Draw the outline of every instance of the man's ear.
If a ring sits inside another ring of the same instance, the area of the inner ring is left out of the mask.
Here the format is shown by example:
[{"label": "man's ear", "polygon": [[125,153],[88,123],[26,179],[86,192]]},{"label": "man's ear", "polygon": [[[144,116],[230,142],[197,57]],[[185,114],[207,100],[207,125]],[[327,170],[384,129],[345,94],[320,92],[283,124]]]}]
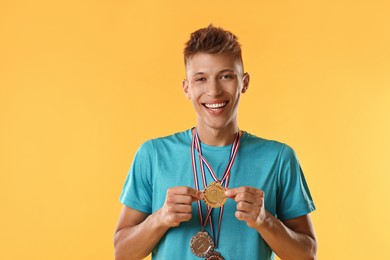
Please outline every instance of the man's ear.
[{"label": "man's ear", "polygon": [[191,97],[189,93],[188,88],[189,88],[188,81],[184,79],[182,82],[182,86],[185,96],[189,99],[191,99]]},{"label": "man's ear", "polygon": [[246,92],[248,89],[249,88],[250,76],[248,73],[244,73],[243,80],[243,87],[241,93],[246,93]]}]

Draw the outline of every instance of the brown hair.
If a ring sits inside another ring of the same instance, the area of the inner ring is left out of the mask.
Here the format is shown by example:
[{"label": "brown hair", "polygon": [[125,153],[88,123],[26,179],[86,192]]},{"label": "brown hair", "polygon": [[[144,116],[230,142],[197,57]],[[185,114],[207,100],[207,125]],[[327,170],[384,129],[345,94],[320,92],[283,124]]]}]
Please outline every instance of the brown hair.
[{"label": "brown hair", "polygon": [[192,33],[189,40],[185,45],[184,54],[184,61],[186,65],[188,60],[194,55],[200,52],[211,54],[224,54],[231,55],[238,59],[242,63],[241,47],[237,40],[237,37],[232,33],[221,28],[215,27],[211,24],[206,28],[202,28]]}]

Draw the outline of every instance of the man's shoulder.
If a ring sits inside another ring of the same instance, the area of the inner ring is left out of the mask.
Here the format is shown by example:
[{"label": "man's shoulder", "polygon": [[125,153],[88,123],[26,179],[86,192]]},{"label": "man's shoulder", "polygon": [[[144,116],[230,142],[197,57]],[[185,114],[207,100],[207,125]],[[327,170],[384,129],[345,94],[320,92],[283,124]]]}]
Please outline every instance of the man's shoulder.
[{"label": "man's shoulder", "polygon": [[286,143],[275,140],[267,139],[248,133],[247,132],[245,138],[243,138],[243,142],[245,147],[251,152],[255,153],[266,154],[270,156],[277,157],[281,160],[293,158],[297,156],[296,155],[294,149]]},{"label": "man's shoulder", "polygon": [[186,130],[178,132],[164,136],[157,137],[149,140],[149,141],[154,142],[187,142],[191,140],[191,134],[190,136],[191,129],[187,129],[189,130]]},{"label": "man's shoulder", "polygon": [[276,140],[267,139],[250,133],[246,131],[243,137],[244,137],[242,141],[246,144],[248,145],[260,147],[264,149],[279,150],[283,149],[285,147],[289,147],[286,144]]},{"label": "man's shoulder", "polygon": [[178,132],[169,135],[152,138],[144,142],[141,146],[142,147],[151,147],[164,145],[165,146],[175,145],[186,144],[190,144],[191,140],[191,129],[190,129]]},{"label": "man's shoulder", "polygon": [[175,151],[181,151],[188,148],[191,142],[190,130],[174,133],[170,135],[153,138],[147,140],[142,143],[138,148],[136,153],[139,157],[144,158],[154,158],[155,156],[166,155],[166,156],[170,154],[175,153]]}]

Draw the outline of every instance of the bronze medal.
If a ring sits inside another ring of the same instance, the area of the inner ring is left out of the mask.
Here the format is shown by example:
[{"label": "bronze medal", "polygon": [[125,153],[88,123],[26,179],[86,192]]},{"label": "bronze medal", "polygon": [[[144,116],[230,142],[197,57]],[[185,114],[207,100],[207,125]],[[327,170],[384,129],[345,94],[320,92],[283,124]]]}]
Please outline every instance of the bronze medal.
[{"label": "bronze medal", "polygon": [[200,231],[191,239],[190,244],[191,251],[197,256],[200,257],[207,257],[209,254],[209,252],[214,250],[214,243],[212,239],[206,231]]},{"label": "bronze medal", "polygon": [[206,260],[224,260],[224,259],[221,255],[221,254],[215,251],[211,251],[213,252],[210,252],[208,258],[207,256]]},{"label": "bronze medal", "polygon": [[207,205],[213,208],[218,208],[224,205],[226,201],[226,197],[224,194],[225,190],[226,189],[222,187],[220,183],[216,182],[213,182],[209,185],[208,185],[204,191],[204,200]]}]

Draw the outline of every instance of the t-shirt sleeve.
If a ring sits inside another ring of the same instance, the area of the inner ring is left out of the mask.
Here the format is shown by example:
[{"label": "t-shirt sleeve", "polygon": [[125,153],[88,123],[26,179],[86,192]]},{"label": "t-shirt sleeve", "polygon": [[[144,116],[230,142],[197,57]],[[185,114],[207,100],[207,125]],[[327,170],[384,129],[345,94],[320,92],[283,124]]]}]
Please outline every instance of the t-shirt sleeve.
[{"label": "t-shirt sleeve", "polygon": [[288,145],[283,145],[279,155],[279,161],[277,203],[277,207],[276,211],[278,219],[285,220],[290,219],[305,215],[315,210],[315,206],[303,173],[294,151]]},{"label": "t-shirt sleeve", "polygon": [[120,202],[129,207],[148,214],[152,214],[152,178],[154,159],[154,151],[152,142],[148,141],[141,146],[136,153],[123,188],[122,193],[120,198]]}]

